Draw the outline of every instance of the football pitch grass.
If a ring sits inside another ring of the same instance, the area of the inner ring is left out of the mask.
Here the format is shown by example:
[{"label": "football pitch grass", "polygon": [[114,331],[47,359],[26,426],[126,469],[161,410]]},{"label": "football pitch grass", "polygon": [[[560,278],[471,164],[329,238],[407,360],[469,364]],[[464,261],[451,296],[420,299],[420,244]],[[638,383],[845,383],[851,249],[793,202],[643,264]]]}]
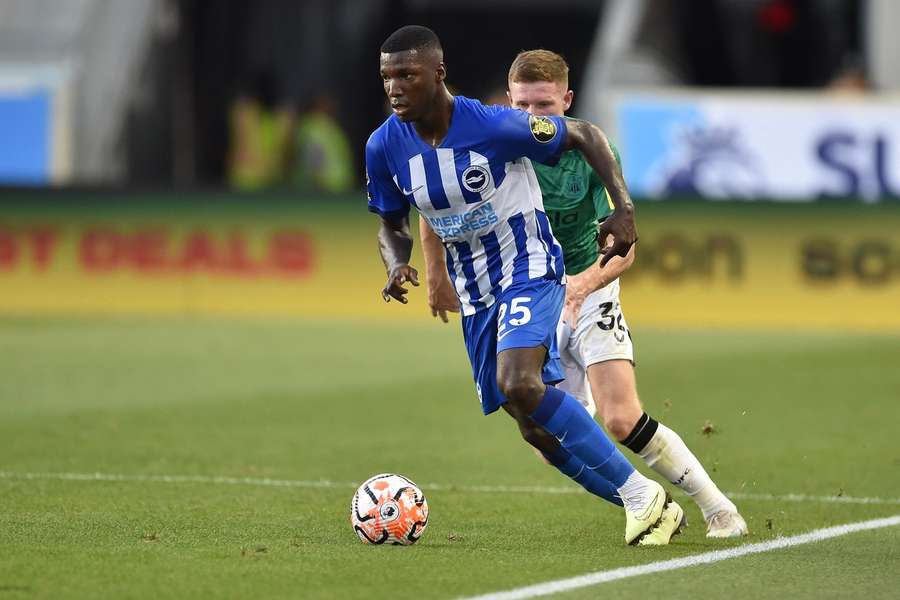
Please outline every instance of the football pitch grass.
[{"label": "football pitch grass", "polygon": [[[0,319],[0,598],[129,597],[449,598],[491,593],[606,570],[652,563],[900,514],[900,336],[839,332],[635,331],[639,389],[648,411],[680,433],[724,490],[732,492],[752,531],[748,539],[708,541],[698,508],[680,495],[691,526],[668,547],[646,549],[623,546],[623,516],[536,460],[505,415],[481,416],[457,325],[230,319]],[[699,566],[633,577],[559,594],[565,598],[752,598],[893,597],[900,585],[900,526],[891,526]],[[374,547],[361,544],[348,524],[349,500],[357,484],[378,472],[399,472],[417,482],[427,495],[431,518],[421,541],[412,547]]]}]

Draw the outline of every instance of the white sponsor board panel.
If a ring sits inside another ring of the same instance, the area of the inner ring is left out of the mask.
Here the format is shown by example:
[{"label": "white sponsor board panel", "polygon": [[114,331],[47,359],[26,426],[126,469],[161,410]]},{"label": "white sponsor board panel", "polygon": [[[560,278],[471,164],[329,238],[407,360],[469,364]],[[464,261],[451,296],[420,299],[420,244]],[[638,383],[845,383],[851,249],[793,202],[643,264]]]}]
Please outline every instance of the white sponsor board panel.
[{"label": "white sponsor board panel", "polygon": [[615,98],[616,126],[626,179],[634,195],[661,198],[671,196],[698,195],[711,198],[766,198],[805,201],[826,197],[859,197],[871,202],[900,195],[900,97],[853,98],[818,94],[716,94],[622,93]]}]

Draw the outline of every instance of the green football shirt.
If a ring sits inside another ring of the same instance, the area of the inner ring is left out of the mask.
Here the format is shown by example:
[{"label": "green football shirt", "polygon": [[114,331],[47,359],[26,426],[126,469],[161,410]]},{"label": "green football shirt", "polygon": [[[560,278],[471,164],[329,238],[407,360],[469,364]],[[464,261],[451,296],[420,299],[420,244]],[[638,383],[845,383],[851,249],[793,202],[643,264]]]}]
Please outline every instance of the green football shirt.
[{"label": "green football shirt", "polygon": [[[570,150],[562,154],[556,166],[551,167],[537,163],[533,163],[543,197],[544,208],[552,227],[553,233],[562,246],[567,274],[574,275],[583,271],[596,262],[599,254],[596,239],[596,223],[612,214],[614,207],[601,180],[577,150]],[[620,166],[621,160],[616,146],[611,146]]]}]

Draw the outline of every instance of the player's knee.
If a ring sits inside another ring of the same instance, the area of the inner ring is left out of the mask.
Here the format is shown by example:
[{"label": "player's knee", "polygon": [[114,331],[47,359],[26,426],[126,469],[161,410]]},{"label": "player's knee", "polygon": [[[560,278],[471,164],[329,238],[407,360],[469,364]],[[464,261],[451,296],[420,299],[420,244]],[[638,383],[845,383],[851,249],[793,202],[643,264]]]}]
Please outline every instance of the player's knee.
[{"label": "player's knee", "polygon": [[545,386],[539,378],[533,376],[520,373],[502,373],[498,375],[498,384],[499,388],[509,402],[520,408],[525,410],[530,413],[539,403],[543,395]]},{"label": "player's knee", "polygon": [[627,438],[636,425],[637,419],[633,418],[629,415],[614,411],[604,411],[601,415],[607,430],[616,440],[621,441]]}]

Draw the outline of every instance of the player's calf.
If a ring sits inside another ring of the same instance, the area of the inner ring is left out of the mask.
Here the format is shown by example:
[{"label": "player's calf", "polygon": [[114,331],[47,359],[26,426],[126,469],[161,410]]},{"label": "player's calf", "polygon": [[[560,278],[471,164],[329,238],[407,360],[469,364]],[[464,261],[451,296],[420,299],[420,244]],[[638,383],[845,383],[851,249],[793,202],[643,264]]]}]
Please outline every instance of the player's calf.
[{"label": "player's calf", "polygon": [[631,361],[626,360],[609,360],[593,364],[588,369],[588,376],[592,393],[598,408],[599,415],[607,430],[620,443],[630,435],[643,412],[637,393],[634,371]]},{"label": "player's calf", "polygon": [[520,410],[514,405],[508,403],[502,406],[506,412],[516,421],[523,440],[544,455],[551,454],[555,452],[559,449],[560,445],[556,438],[551,435],[538,425],[524,412]]},{"label": "player's calf", "polygon": [[553,466],[563,474],[580,485],[587,491],[619,507],[623,504],[616,487],[593,470],[587,468],[583,462],[566,450],[562,448],[558,440],[532,420],[527,414],[520,411],[507,403],[503,405],[504,410],[517,422],[521,436],[527,443],[531,445],[547,464]]}]

